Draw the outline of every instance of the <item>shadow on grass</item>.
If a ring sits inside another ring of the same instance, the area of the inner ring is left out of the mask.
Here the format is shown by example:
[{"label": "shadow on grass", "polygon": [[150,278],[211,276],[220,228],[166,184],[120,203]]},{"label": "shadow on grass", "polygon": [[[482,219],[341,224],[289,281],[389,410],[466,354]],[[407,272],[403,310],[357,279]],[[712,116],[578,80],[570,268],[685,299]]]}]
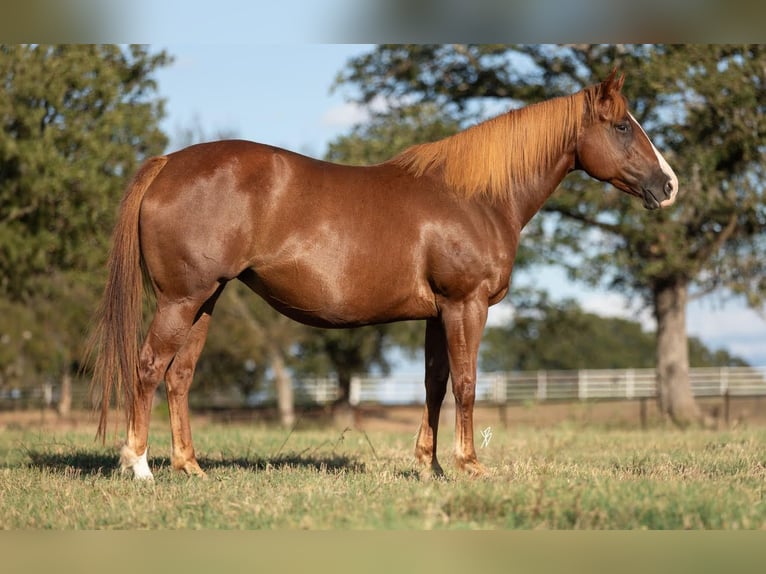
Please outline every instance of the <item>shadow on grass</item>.
[{"label": "shadow on grass", "polygon": [[365,463],[348,456],[335,454],[324,456],[296,454],[284,454],[271,457],[258,457],[210,458],[202,457],[197,460],[203,469],[207,470],[224,469],[243,469],[253,471],[262,471],[274,469],[304,468],[331,473],[343,472],[362,473],[366,471]]},{"label": "shadow on grass", "polygon": [[[312,469],[320,472],[333,473],[349,472],[354,473],[366,473],[365,463],[351,457],[334,454],[326,456],[295,454],[283,454],[272,457],[258,457],[254,458],[238,457],[209,458],[203,457],[198,459],[201,466],[207,473],[219,470],[243,469],[248,471],[257,472],[275,469]],[[82,477],[109,476],[120,471],[117,456],[113,453],[99,453],[74,451],[65,453],[33,450],[28,450],[27,454],[30,460],[29,467],[50,472]],[[170,468],[170,460],[166,457],[153,457],[149,456],[150,465],[155,473]]]},{"label": "shadow on grass", "polygon": [[35,469],[64,474],[71,476],[91,476],[108,475],[119,468],[114,454],[72,451],[67,453],[32,450],[27,450],[27,455],[30,460],[28,466]]}]

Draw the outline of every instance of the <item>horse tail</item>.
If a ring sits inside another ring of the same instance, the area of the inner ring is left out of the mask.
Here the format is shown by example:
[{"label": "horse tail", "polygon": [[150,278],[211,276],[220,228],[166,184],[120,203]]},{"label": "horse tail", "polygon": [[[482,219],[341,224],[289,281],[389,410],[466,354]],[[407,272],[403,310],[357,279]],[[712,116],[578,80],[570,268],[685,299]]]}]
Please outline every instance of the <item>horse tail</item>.
[{"label": "horse tail", "polygon": [[108,277],[101,302],[96,317],[96,323],[86,346],[86,364],[93,356],[93,375],[90,386],[90,392],[94,407],[100,414],[97,436],[105,441],[107,421],[112,393],[116,391],[118,406],[121,396],[129,416],[138,377],[141,323],[145,273],[139,238],[139,217],[142,200],[148,188],[167,162],[167,156],[149,158],[140,168],[126,189],[113,233],[111,250],[108,261]]}]

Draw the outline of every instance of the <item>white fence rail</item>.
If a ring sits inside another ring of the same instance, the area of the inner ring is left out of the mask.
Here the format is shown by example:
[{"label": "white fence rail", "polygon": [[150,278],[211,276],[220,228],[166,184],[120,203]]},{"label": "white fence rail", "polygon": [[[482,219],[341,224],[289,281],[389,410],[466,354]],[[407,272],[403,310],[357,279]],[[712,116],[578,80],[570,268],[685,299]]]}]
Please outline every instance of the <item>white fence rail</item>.
[{"label": "white fence rail", "polygon": [[[599,399],[616,400],[646,399],[656,397],[656,375],[654,369],[617,369],[613,370],[595,370],[480,373],[477,378],[476,403],[499,405],[532,401],[570,401]],[[747,397],[766,396],[766,367],[723,367],[719,368],[694,368],[689,371],[692,393],[698,397]],[[396,375],[388,377],[356,377],[351,380],[351,404],[371,404],[394,405],[422,404],[425,398],[423,375]],[[297,405],[327,405],[339,396],[337,381],[330,378],[306,378],[294,380],[294,396]],[[56,402],[58,389],[50,384],[39,388],[31,388],[23,392],[6,391],[0,394],[0,408],[27,408]],[[266,387],[244,401],[249,407],[276,403],[274,387]],[[232,406],[231,398],[222,401]]]},{"label": "white fence rail", "polygon": [[[599,399],[626,400],[656,397],[656,373],[654,369],[595,370],[480,373],[477,378],[476,403],[497,404],[531,401],[566,401]],[[726,396],[766,396],[766,367],[722,367],[718,368],[694,368],[689,371],[692,393],[697,397]],[[351,384],[351,403],[356,404],[388,404],[392,405],[423,404],[425,393],[422,375],[398,375],[387,377],[354,377]],[[334,379],[307,379],[296,382],[296,396],[299,402],[326,404],[337,397],[337,384]]]},{"label": "white fence rail", "polygon": [[[499,404],[529,401],[609,399],[613,400],[651,398],[656,396],[656,373],[654,369],[616,369],[610,370],[546,371],[498,373],[480,373],[477,378],[476,401],[482,403]],[[693,395],[700,397],[721,396],[766,396],[766,367],[723,367],[719,368],[690,368],[690,383]],[[425,393],[422,377],[363,377],[352,380],[352,398],[356,396],[360,402],[399,404],[422,403]]]}]

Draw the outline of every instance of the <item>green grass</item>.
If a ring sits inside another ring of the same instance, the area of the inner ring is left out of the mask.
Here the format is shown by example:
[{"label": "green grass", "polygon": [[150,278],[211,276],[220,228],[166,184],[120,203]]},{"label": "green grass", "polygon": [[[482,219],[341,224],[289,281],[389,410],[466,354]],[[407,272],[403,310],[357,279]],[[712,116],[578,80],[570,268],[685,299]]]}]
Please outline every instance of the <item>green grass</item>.
[{"label": "green grass", "polygon": [[612,430],[566,425],[543,430],[494,428],[490,445],[479,449],[480,459],[493,470],[491,477],[475,480],[457,473],[450,462],[451,434],[445,431],[439,453],[448,478],[421,482],[412,457],[414,438],[411,434],[313,429],[290,432],[258,426],[201,425],[195,429],[196,449],[209,480],[192,479],[169,469],[169,434],[153,423],[149,458],[156,477],[154,483],[138,483],[116,471],[117,449],[96,444],[90,431],[37,432],[13,429],[0,432],[0,528],[11,529],[507,529],[766,529],[766,429],[741,429],[733,431]]}]

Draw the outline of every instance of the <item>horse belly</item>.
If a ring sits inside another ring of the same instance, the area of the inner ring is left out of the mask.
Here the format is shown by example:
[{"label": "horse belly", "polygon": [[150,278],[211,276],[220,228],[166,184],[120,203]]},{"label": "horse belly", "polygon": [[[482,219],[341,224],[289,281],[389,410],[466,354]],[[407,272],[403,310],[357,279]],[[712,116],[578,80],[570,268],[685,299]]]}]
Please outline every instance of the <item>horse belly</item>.
[{"label": "horse belly", "polygon": [[280,312],[300,322],[319,327],[348,327],[401,320],[425,318],[436,315],[435,299],[426,281],[418,279],[415,263],[406,257],[392,258],[385,265],[379,257],[372,260],[362,257],[345,255],[315,243],[292,256],[256,263],[238,277]]}]

